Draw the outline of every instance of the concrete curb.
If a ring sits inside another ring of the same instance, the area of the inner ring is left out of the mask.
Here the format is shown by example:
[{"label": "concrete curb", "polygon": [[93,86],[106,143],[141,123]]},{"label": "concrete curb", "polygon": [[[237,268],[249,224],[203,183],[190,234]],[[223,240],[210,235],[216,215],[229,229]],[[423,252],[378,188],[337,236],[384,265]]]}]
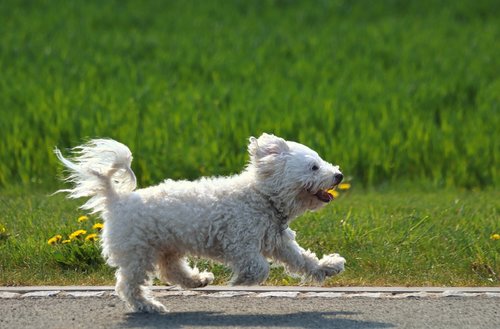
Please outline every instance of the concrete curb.
[{"label": "concrete curb", "polygon": [[[381,299],[425,298],[468,297],[500,298],[500,287],[319,287],[297,286],[291,287],[263,286],[245,287],[211,286],[203,288],[190,290],[184,290],[176,286],[154,286],[153,293],[158,297],[189,296],[195,296],[213,298],[253,297],[258,298],[362,298]],[[111,297],[116,296],[113,286],[35,286],[31,287],[0,287],[0,299],[35,298],[44,298],[61,297],[66,298]]]},{"label": "concrete curb", "polygon": [[[209,286],[202,288],[186,290],[176,286],[153,286],[152,291],[191,291],[208,293],[234,291],[239,292],[254,292],[258,293],[273,292],[293,292],[306,293],[310,292],[321,293],[391,293],[395,294],[400,293],[415,293],[419,292],[436,293],[452,292],[473,293],[500,293],[500,287],[327,287],[305,286]],[[89,291],[87,292],[97,291],[114,292],[114,286],[20,286],[8,287],[0,286],[0,292],[23,293],[49,291]]]}]

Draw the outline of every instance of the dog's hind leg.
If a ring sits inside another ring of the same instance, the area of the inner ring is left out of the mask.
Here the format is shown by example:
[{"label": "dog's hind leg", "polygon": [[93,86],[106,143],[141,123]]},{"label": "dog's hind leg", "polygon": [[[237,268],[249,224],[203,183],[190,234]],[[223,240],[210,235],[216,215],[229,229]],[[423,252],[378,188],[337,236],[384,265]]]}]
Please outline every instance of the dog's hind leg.
[{"label": "dog's hind leg", "polygon": [[161,280],[171,282],[169,283],[178,284],[185,288],[196,288],[203,287],[214,281],[214,274],[205,271],[201,272],[196,268],[191,268],[185,258],[170,254],[164,254],[159,258],[158,263],[159,272]]},{"label": "dog's hind leg", "polygon": [[116,285],[116,291],[121,298],[126,301],[128,305],[134,312],[157,313],[161,313],[168,312],[164,305],[157,301],[150,295],[150,291],[147,287],[148,283],[148,274],[146,270],[139,265],[134,266],[122,267],[117,270],[116,275],[117,280]]}]

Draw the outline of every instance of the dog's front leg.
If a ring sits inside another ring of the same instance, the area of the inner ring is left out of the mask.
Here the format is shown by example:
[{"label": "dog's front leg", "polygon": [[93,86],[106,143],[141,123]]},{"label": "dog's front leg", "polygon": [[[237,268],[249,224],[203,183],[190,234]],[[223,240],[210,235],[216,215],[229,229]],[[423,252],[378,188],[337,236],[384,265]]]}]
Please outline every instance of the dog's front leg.
[{"label": "dog's front leg", "polygon": [[308,276],[319,282],[323,281],[327,277],[336,275],[344,270],[345,259],[337,254],[324,255],[322,259],[318,259],[314,253],[309,250],[304,250],[295,240],[295,232],[287,228],[282,234],[280,243],[278,243],[272,255],[273,258],[278,261],[284,263],[289,271]]},{"label": "dog's front leg", "polygon": [[232,265],[234,272],[234,274],[230,284],[235,285],[239,285],[250,286],[259,284],[266,280],[268,276],[269,272],[269,265],[266,259],[259,253],[247,253],[249,254],[242,255],[239,259],[234,261]]}]

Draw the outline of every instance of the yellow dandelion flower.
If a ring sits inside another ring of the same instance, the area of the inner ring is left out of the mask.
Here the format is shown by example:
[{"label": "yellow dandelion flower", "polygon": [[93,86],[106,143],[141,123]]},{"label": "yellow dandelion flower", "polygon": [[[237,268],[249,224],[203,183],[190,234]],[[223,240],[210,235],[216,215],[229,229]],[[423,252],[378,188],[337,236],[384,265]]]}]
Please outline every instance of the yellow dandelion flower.
[{"label": "yellow dandelion flower", "polygon": [[78,219],[78,221],[79,223],[87,221],[89,218],[87,216],[83,215],[84,216],[80,216]]},{"label": "yellow dandelion flower", "polygon": [[351,184],[349,183],[342,183],[338,185],[338,188],[341,190],[347,190],[351,188]]},{"label": "yellow dandelion flower", "polygon": [[6,232],[6,228],[4,226],[0,224],[0,234],[2,234]]},{"label": "yellow dandelion flower", "polygon": [[101,223],[97,223],[93,225],[92,228],[92,229],[100,231],[103,229],[103,224]]},{"label": "yellow dandelion flower", "polygon": [[71,242],[71,240],[67,239],[65,240],[64,240],[60,243],[64,244],[67,244]]},{"label": "yellow dandelion flower", "polygon": [[73,240],[80,237],[81,236],[86,234],[88,232],[85,230],[78,230],[70,234],[69,238],[71,239],[69,240]]},{"label": "yellow dandelion flower", "polygon": [[61,241],[62,237],[62,236],[58,234],[59,235],[56,235],[49,239],[47,242],[49,245],[53,245]]},{"label": "yellow dandelion flower", "polygon": [[496,234],[492,234],[490,238],[490,239],[495,240],[500,240],[500,234],[494,233]]},{"label": "yellow dandelion flower", "polygon": [[54,245],[59,241],[54,237],[51,238],[47,241],[48,245]]},{"label": "yellow dandelion flower", "polygon": [[97,234],[93,233],[94,234],[90,234],[86,236],[85,240],[88,241],[97,241],[98,239]]}]

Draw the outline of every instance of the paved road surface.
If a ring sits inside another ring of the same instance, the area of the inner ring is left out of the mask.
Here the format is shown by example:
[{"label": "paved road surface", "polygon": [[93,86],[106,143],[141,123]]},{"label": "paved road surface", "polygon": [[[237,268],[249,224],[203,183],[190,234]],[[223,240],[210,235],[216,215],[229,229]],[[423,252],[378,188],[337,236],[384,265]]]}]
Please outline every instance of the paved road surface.
[{"label": "paved road surface", "polygon": [[184,294],[154,292],[170,309],[170,313],[162,315],[142,314],[130,314],[120,300],[109,292],[93,292],[88,295],[83,294],[77,297],[70,294],[59,293],[46,297],[36,297],[37,293],[9,298],[4,292],[4,298],[0,298],[0,328],[56,328],[215,328],[390,328],[500,328],[500,299],[498,294],[471,294],[467,297],[459,296],[427,295],[422,297],[408,296],[400,298],[396,296],[390,298],[368,294],[364,296],[347,295],[339,296],[334,293],[327,298],[317,294],[313,297],[305,292],[288,294],[271,293],[271,297],[261,294],[246,294],[242,292],[232,295],[227,292]]}]

